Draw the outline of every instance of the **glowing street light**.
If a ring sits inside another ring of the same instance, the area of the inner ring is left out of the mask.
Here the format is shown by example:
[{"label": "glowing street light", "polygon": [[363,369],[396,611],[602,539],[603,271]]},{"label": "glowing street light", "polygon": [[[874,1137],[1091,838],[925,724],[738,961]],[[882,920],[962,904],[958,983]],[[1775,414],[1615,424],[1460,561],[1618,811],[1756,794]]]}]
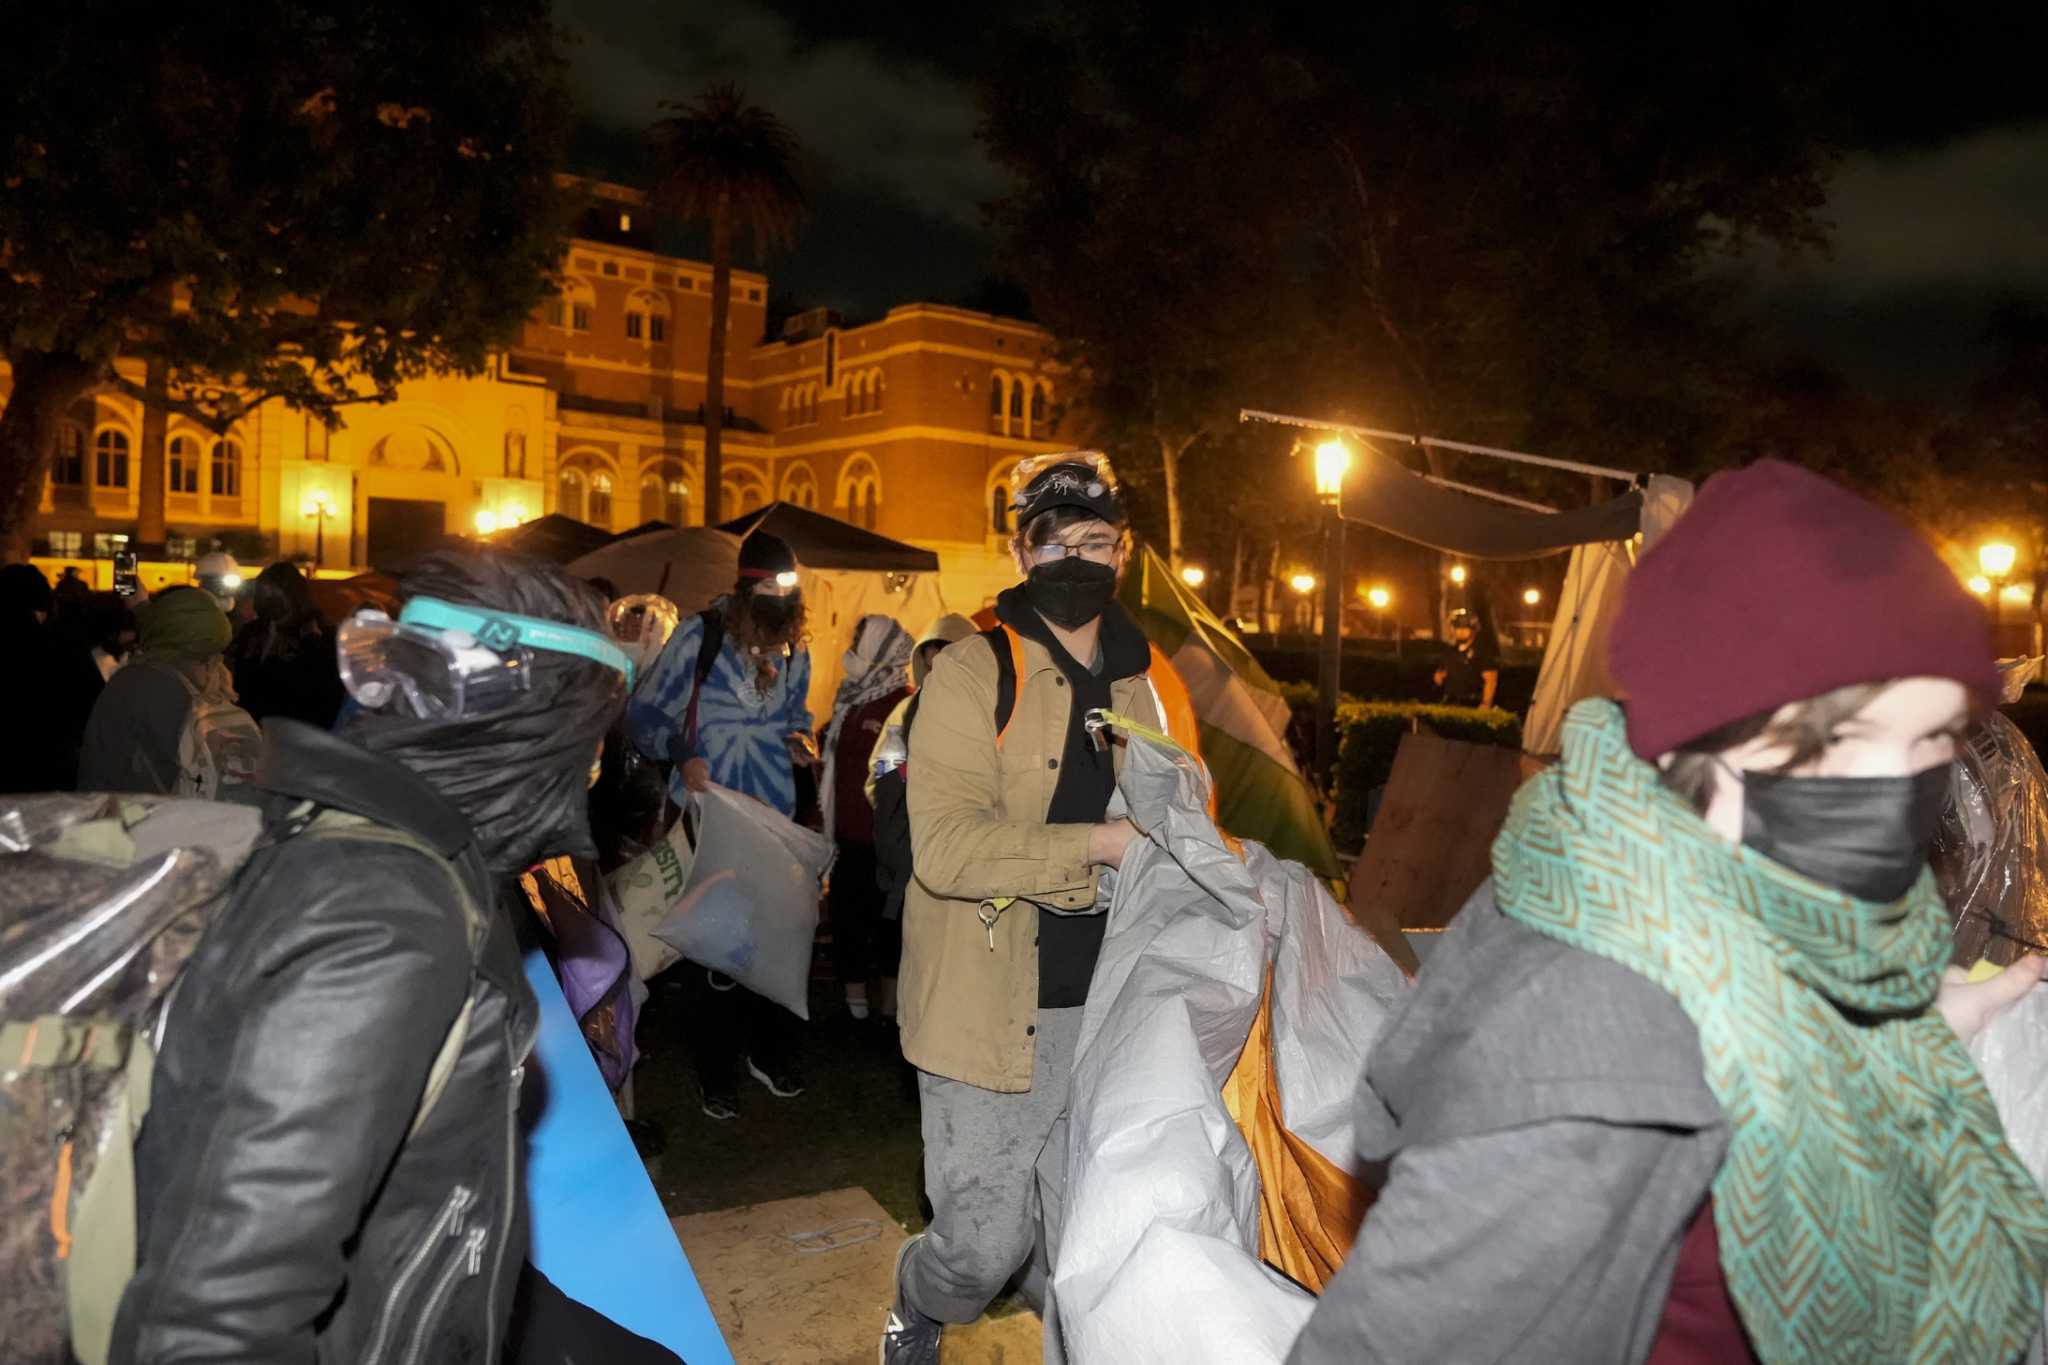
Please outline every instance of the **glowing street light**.
[{"label": "glowing street light", "polygon": [[479,534],[488,535],[498,530],[500,522],[498,514],[489,508],[479,508],[474,515],[474,524]]},{"label": "glowing street light", "polygon": [[1542,600],[1542,592],[1538,589],[1530,586],[1523,594],[1522,599],[1527,606],[1532,607],[1539,606]]},{"label": "glowing street light", "polygon": [[1315,488],[1319,500],[1329,505],[1335,506],[1340,499],[1343,480],[1351,462],[1351,456],[1347,446],[1340,440],[1332,439],[1319,444],[1314,450],[1315,470]]},{"label": "glowing street light", "polygon": [[1971,592],[1981,597],[1989,597],[1993,589],[1993,585],[1990,579],[1979,574],[1969,579],[1967,585]]},{"label": "glowing street light", "polygon": [[1391,594],[1388,589],[1382,586],[1373,586],[1366,594],[1368,603],[1377,611],[1383,612],[1387,610],[1391,603]]},{"label": "glowing street light", "polygon": [[2016,561],[2016,550],[2010,543],[1990,542],[1981,546],[1978,553],[1979,563],[1985,577],[1989,579],[1994,589],[1990,595],[1991,609],[1991,621],[1995,640],[2000,621],[2000,601],[2003,589]]},{"label": "glowing street light", "polygon": [[336,515],[336,510],[328,494],[323,490],[316,490],[307,497],[302,504],[302,516],[316,519],[315,569],[323,567],[324,555],[324,523],[330,517]]},{"label": "glowing street light", "polygon": [[1289,585],[1295,592],[1304,596],[1314,591],[1318,581],[1315,575],[1307,572],[1293,574],[1289,580]]},{"label": "glowing street light", "polygon": [[1469,575],[1466,567],[1462,564],[1453,564],[1449,570],[1449,578],[1454,585],[1462,587],[1467,583]]},{"label": "glowing street light", "polygon": [[1180,573],[1181,579],[1189,588],[1199,590],[1206,581],[1206,570],[1199,566],[1190,564],[1183,567]]}]

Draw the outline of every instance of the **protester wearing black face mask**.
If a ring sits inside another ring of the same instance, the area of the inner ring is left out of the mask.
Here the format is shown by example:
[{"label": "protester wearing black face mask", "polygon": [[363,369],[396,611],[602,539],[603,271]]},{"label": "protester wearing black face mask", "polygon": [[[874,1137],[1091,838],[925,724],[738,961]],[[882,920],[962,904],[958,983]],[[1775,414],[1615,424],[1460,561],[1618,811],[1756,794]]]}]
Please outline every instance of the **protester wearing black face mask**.
[{"label": "protester wearing black face mask", "polygon": [[[749,796],[792,818],[798,809],[797,767],[816,763],[807,698],[811,672],[798,565],[786,541],[757,530],[741,544],[734,589],[702,613],[682,620],[627,708],[627,727],[634,744],[645,756],[677,766],[669,795],[679,807],[714,783]],[[740,1063],[776,1097],[789,1098],[803,1091],[790,1019],[781,1008],[753,996],[723,976],[686,965],[677,969],[693,999],[689,1029],[706,1116],[726,1120],[737,1116]]]},{"label": "protester wearing black face mask", "polygon": [[904,773],[915,875],[905,890],[899,1012],[905,1057],[918,1068],[932,1225],[899,1254],[896,1299],[881,1340],[884,1365],[936,1363],[942,1322],[972,1322],[1031,1254],[1042,1223],[1048,1260],[1056,1264],[1067,1103],[1081,1016],[1104,935],[1098,869],[1119,864],[1136,831],[1106,815],[1115,784],[1117,746],[1095,747],[1083,723],[1099,707],[1157,727],[1160,711],[1147,679],[1150,643],[1114,599],[1126,552],[1124,515],[1107,462],[1088,452],[1027,460],[1018,470],[1014,551],[1024,581],[997,597],[998,627],[941,653],[921,690]]}]

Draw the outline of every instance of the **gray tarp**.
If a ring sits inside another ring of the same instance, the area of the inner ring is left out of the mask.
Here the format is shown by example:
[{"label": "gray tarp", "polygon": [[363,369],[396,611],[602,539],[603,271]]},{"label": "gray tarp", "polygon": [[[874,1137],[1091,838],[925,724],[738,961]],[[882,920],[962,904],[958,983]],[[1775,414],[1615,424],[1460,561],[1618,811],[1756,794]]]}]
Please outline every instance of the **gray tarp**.
[{"label": "gray tarp", "polygon": [[1209,775],[1179,751],[1131,735],[1119,780],[1120,803],[1147,837],[1132,844],[1119,873],[1106,874],[1111,901],[1105,941],[1089,994],[1074,1071],[1063,1209],[1047,1211],[1056,1232],[1050,1322],[1073,1365],[1269,1365],[1282,1359],[1314,1306],[1311,1295],[1262,1263],[1258,1254],[1258,1176],[1255,1163],[1220,1094],[1255,1020],[1268,963],[1273,967],[1272,1053],[1286,1127],[1342,1169],[1356,1168],[1352,1101],[1367,1049],[1407,986],[1400,969],[1344,913],[1313,874],[1247,840],[1242,859],[1224,843],[1205,811]]},{"label": "gray tarp", "polygon": [[1643,496],[1635,490],[1595,507],[1558,512],[1529,511],[1464,494],[1434,484],[1369,446],[1360,449],[1345,481],[1341,509],[1344,519],[1370,525],[1420,544],[1473,559],[1498,560],[1526,559],[1562,552],[1579,544],[1630,540],[1639,530]]}]

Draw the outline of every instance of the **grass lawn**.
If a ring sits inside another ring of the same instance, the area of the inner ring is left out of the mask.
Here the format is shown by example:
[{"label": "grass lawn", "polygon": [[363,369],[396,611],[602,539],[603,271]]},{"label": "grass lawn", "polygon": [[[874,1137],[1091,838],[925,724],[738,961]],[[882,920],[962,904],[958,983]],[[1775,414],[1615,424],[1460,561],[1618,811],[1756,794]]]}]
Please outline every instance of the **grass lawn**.
[{"label": "grass lawn", "polygon": [[636,1115],[662,1128],[668,1148],[647,1167],[671,1217],[857,1186],[866,1189],[897,1221],[914,1231],[923,1226],[918,1199],[922,1155],[915,1086],[899,1052],[894,1024],[850,1019],[835,981],[814,976],[801,1056],[806,1093],[780,1100],[742,1071],[739,1118],[722,1122],[709,1119],[699,1109],[696,1079],[681,1033],[681,996],[676,989],[659,984],[643,1011],[636,1036],[643,1055],[634,1079]]}]

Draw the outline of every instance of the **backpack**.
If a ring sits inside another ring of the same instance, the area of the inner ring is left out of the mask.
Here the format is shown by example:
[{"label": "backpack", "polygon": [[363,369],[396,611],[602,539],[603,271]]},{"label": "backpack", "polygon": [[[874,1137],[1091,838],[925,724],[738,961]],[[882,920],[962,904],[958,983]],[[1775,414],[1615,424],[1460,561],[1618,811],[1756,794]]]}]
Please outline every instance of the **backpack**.
[{"label": "backpack", "polygon": [[[900,764],[876,776],[873,795],[878,888],[884,893],[884,914],[891,918],[899,917],[913,870],[907,799],[907,764]],[[1186,685],[1155,643],[1145,675],[1163,724],[1173,741],[1199,758],[1198,720]],[[1023,639],[1012,627],[1000,624],[978,633],[990,645],[997,671],[993,715],[997,748],[1000,752],[1015,709],[1024,664]],[[902,724],[902,741],[906,750],[918,699],[913,697]],[[1217,798],[1212,787],[1210,798],[1212,816]]]},{"label": "backpack", "polygon": [[[254,806],[188,799],[66,794],[0,802],[0,1105],[0,1201],[14,1213],[0,1228],[0,1334],[10,1360],[32,1365],[99,1365],[108,1358],[116,1312],[137,1260],[134,1142],[147,1113],[154,1060],[182,968],[233,893],[241,872],[257,855],[290,838],[340,838],[413,847],[447,872],[469,924],[472,953],[482,942],[488,924],[457,871],[413,836],[343,812],[305,803],[269,825]],[[473,992],[440,1044],[407,1136],[416,1133],[444,1089],[465,1040],[474,997]]]},{"label": "backpack", "polygon": [[252,783],[263,746],[261,732],[252,716],[232,700],[230,694],[211,688],[202,691],[179,669],[168,669],[182,682],[191,696],[191,705],[178,741],[178,770],[172,789],[173,796],[219,800],[235,788]]}]

